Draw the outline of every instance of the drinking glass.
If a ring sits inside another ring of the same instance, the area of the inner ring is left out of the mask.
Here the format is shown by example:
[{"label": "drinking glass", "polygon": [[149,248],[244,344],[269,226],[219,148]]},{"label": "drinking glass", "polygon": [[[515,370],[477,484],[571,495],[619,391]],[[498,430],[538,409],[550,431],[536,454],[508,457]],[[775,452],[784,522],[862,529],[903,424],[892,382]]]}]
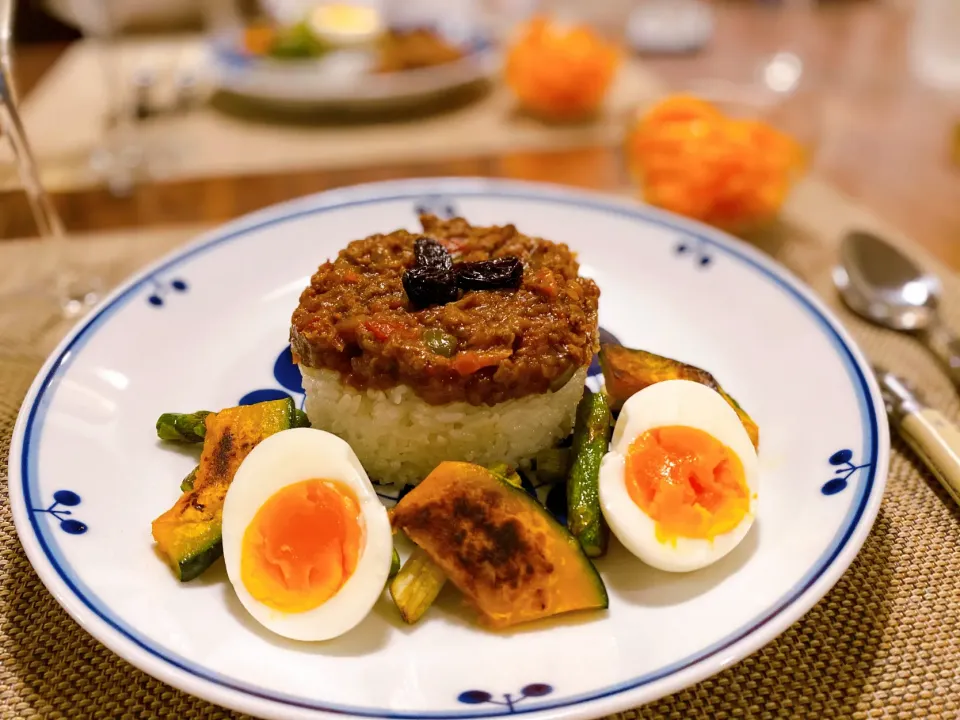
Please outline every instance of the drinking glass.
[{"label": "drinking glass", "polygon": [[120,51],[119,40],[122,18],[121,13],[123,0],[64,0],[72,22],[82,30],[88,42],[94,43],[106,94],[107,106],[101,143],[90,154],[90,165],[114,196],[125,196],[130,194],[145,165],[145,155],[136,126],[127,69]]},{"label": "drinking glass", "polygon": [[0,130],[10,143],[22,185],[28,199],[41,241],[47,268],[46,277],[35,277],[28,286],[10,293],[18,299],[46,302],[51,306],[47,316],[61,319],[77,317],[99,300],[101,288],[99,278],[81,272],[66,263],[64,228],[53,204],[43,185],[21,120],[17,110],[17,96],[13,72],[12,31],[16,0],[0,0]]}]

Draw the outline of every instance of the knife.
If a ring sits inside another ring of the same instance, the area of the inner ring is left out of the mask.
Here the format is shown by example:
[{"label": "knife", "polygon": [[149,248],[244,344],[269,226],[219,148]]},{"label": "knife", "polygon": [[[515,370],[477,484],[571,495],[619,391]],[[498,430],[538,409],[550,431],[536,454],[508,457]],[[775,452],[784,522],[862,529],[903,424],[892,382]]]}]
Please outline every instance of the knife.
[{"label": "knife", "polygon": [[891,425],[920,458],[957,504],[960,505],[960,429],[937,410],[926,405],[903,378],[881,368],[874,368]]}]

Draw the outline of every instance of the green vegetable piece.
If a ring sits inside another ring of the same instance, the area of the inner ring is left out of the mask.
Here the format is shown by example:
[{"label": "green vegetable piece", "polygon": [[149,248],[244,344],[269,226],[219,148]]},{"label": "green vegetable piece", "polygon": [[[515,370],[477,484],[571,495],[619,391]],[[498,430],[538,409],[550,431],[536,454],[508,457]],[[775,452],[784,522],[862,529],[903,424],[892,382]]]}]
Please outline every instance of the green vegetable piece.
[{"label": "green vegetable piece", "polygon": [[537,453],[535,458],[537,479],[539,484],[552,484],[562,482],[567,478],[571,464],[571,450],[567,448],[548,448]]},{"label": "green vegetable piece", "polygon": [[521,477],[516,469],[505,463],[497,463],[487,468],[489,471],[504,481],[518,488],[522,487],[522,481]]},{"label": "green vegetable piece", "polygon": [[194,484],[199,468],[199,464],[183,479],[180,485],[181,492],[186,492],[194,490]]},{"label": "green vegetable piece", "polygon": [[456,337],[433,327],[424,331],[423,335],[423,339],[428,348],[434,353],[447,358],[452,357],[455,353],[458,345],[458,341]]},{"label": "green vegetable piece", "polygon": [[312,427],[309,418],[305,412],[299,409],[294,409],[294,417],[292,427],[295,428],[308,428]]},{"label": "green vegetable piece", "polygon": [[326,53],[328,49],[326,45],[313,34],[306,22],[300,22],[286,28],[279,32],[270,49],[269,54],[277,59],[294,59],[317,58]]},{"label": "green vegetable piece", "polygon": [[510,465],[501,462],[490,465],[487,469],[494,474],[504,478],[507,476],[510,471]]},{"label": "green vegetable piece", "polygon": [[207,411],[199,411],[192,413],[164,413],[157,419],[156,428],[158,437],[163,440],[190,443],[202,443],[206,433],[205,419],[211,413]]},{"label": "green vegetable piece", "polygon": [[398,552],[395,547],[392,552],[391,566],[388,577],[389,579],[393,579],[399,573],[401,566],[401,562],[400,557]]},{"label": "green vegetable piece", "polygon": [[567,497],[569,530],[579,541],[586,555],[592,558],[600,557],[606,553],[609,532],[601,511],[599,495],[599,471],[601,461],[608,448],[612,419],[610,410],[604,395],[586,390],[578,406],[572,446],[573,460],[568,476]]},{"label": "green vegetable piece", "polygon": [[[205,418],[212,413],[208,411],[198,411],[190,414],[168,413],[161,415],[157,422],[157,435],[164,440],[191,443],[202,443],[205,437],[206,431]],[[310,419],[305,412],[298,409],[294,409],[292,428],[311,427]]]},{"label": "green vegetable piece", "polygon": [[435,600],[447,579],[442,569],[418,546],[413,552],[390,583],[390,593],[404,621],[409,624],[415,624]]}]

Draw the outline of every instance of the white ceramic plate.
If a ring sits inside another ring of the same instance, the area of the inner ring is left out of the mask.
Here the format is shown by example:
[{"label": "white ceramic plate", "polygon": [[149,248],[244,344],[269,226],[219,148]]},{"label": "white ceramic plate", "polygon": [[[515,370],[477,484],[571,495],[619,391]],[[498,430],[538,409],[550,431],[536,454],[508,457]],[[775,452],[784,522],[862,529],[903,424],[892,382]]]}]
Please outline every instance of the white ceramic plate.
[{"label": "white ceramic plate", "polygon": [[[641,206],[548,186],[465,178],[384,183],[337,190],[272,208],[226,226],[146,269],[118,289],[61,344],[41,371],[22,406],[10,455],[10,499],[17,528],[31,562],[53,595],[84,628],[131,663],[174,686],[224,705],[265,717],[310,718],[335,716],[467,718],[522,713],[538,718],[590,718],[642,704],[716,673],[767,643],[807,611],[841,577],[866,537],[879,506],[887,472],[889,438],[877,389],[860,353],[834,318],[802,283],[757,251],[708,229]],[[415,628],[403,627],[386,597],[357,629],[328,644],[300,644],[275,637],[246,616],[219,565],[195,582],[181,586],[153,551],[149,522],[176,500],[180,480],[196,462],[194,455],[161,447],[153,433],[160,412],[214,409],[289,392],[299,398],[299,385],[285,352],[289,318],[312,271],[352,239],[401,227],[415,228],[418,207],[462,214],[477,224],[513,222],[523,231],[568,243],[580,252],[583,270],[601,286],[600,324],[626,344],[682,359],[710,369],[761,425],[761,489],[757,523],[742,545],[716,565],[685,576],[652,571],[616,547],[598,564],[610,594],[610,611],[537,624],[506,634],[489,633],[472,624],[452,591]]]},{"label": "white ceramic plate", "polygon": [[464,54],[459,60],[431,67],[381,74],[369,72],[365,67],[369,63],[360,54],[347,52],[334,53],[320,60],[288,60],[248,57],[233,50],[235,44],[223,36],[212,43],[210,53],[215,84],[219,89],[257,102],[286,107],[367,107],[409,102],[451,91],[492,77],[499,70],[500,58],[491,39],[478,31],[471,36],[455,39]]}]

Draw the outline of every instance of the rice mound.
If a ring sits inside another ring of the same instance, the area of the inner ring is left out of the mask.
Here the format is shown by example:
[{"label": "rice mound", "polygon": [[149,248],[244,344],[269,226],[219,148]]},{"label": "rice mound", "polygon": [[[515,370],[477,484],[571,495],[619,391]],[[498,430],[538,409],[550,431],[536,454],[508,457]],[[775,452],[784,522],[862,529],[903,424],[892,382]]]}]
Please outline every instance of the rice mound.
[{"label": "rice mound", "polygon": [[342,383],[337,371],[301,366],[306,399],[305,408],[313,427],[333,433],[350,444],[371,479],[400,486],[419,482],[440,463],[447,460],[465,461],[485,465],[501,462],[516,465],[543,449],[554,445],[572,431],[577,406],[584,390],[587,368],[582,368],[559,390],[505,401],[492,406],[475,406],[463,401],[433,406],[423,400],[410,388],[402,385],[386,390],[360,390]]}]

